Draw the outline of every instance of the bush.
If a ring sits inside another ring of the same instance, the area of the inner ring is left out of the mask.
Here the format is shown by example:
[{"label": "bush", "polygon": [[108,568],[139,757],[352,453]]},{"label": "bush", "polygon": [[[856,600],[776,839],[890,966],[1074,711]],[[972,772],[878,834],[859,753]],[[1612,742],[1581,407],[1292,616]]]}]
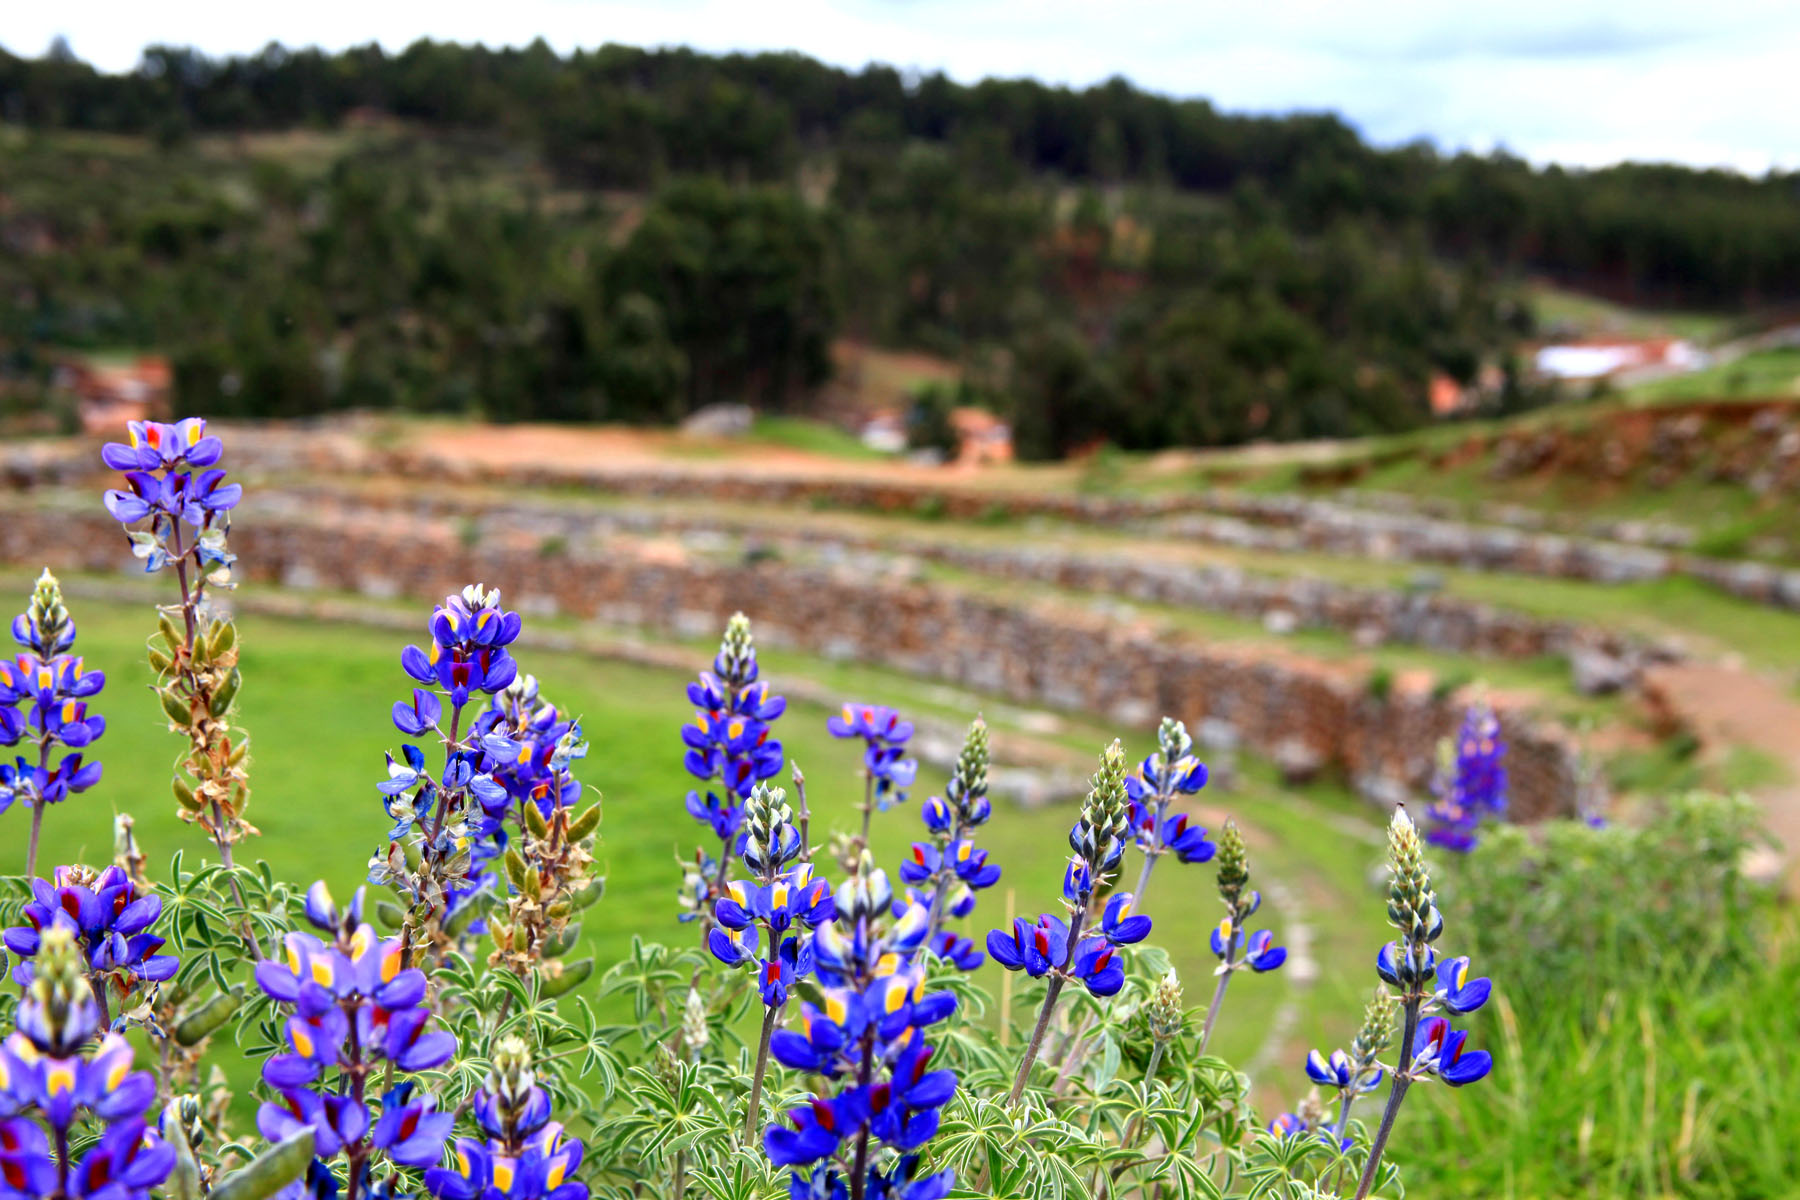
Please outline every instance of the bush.
[{"label": "bush", "polygon": [[1536,1195],[1762,1197],[1789,1196],[1800,1173],[1800,1150],[1777,1132],[1800,1126],[1800,1096],[1768,1064],[1800,1041],[1800,956],[1795,918],[1740,874],[1742,857],[1758,840],[1757,810],[1747,800],[1694,794],[1672,798],[1658,815],[1640,828],[1558,822],[1527,832],[1512,826],[1493,830],[1444,882],[1454,923],[1495,979],[1500,1033],[1492,1086],[1419,1107],[1406,1133],[1423,1151],[1410,1172],[1413,1187],[1443,1196]]}]

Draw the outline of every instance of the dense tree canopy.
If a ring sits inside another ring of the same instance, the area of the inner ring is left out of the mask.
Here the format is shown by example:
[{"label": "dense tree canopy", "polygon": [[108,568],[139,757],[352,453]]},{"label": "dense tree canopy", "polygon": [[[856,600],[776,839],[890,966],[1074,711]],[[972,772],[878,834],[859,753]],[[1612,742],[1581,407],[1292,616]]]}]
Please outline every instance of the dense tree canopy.
[{"label": "dense tree canopy", "polygon": [[1537,168],[1503,155],[1445,157],[1424,146],[1375,149],[1335,116],[1244,117],[1141,91],[1118,79],[1082,92],[1012,79],[965,85],[875,65],[852,73],[792,54],[714,56],[610,46],[561,58],[542,44],[506,51],[421,41],[400,53],[269,49],[226,61],[159,46],[129,75],[103,75],[63,52],[31,61],[0,53],[0,114],[21,133],[0,144],[0,270],[0,382],[38,379],[56,346],[156,346],[173,356],[183,403],[210,411],[299,414],[352,406],[471,411],[499,418],[666,420],[717,399],[801,406],[829,372],[831,339],[844,334],[978,363],[975,391],[1016,419],[1023,451],[1053,455],[1103,438],[1134,446],[1398,430],[1423,421],[1432,373],[1467,382],[1510,361],[1530,322],[1512,287],[1528,271],[1619,298],[1730,309],[1800,298],[1800,175],[1746,176],[1631,164],[1589,173]]}]

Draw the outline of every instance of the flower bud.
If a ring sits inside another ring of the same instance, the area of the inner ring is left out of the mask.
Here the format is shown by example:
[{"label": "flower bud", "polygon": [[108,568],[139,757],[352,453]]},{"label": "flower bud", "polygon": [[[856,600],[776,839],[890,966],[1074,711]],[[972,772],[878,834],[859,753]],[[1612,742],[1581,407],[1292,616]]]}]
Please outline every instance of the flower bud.
[{"label": "flower bud", "polygon": [[1183,989],[1176,971],[1172,967],[1158,982],[1151,996],[1148,1012],[1149,1026],[1152,1038],[1159,1043],[1166,1043],[1177,1039],[1183,1031],[1185,1016],[1182,1004]]}]

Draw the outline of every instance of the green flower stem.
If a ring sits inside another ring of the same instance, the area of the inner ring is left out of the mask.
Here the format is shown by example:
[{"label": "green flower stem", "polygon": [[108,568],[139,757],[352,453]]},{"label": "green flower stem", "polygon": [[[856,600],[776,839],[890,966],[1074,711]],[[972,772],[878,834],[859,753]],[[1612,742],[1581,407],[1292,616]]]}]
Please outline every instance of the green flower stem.
[{"label": "green flower stem", "polygon": [[[1067,962],[1053,971],[1049,979],[1042,1007],[1009,1096],[1009,1106],[1016,1106],[1022,1097],[1031,1069],[1041,1050],[1044,1038],[1062,989],[1067,979]],[[1068,941],[1068,956],[1072,958],[1081,934],[1085,912],[1077,912],[1073,914]]]},{"label": "green flower stem", "polygon": [[747,1143],[753,1142],[757,1127],[761,1095],[766,1073],[772,1035],[779,1011],[779,1005],[767,1009],[761,1028],[760,1039],[752,1081],[745,1127],[745,1138]]},{"label": "green flower stem", "polygon": [[1381,1158],[1399,1110],[1412,1080],[1412,1048],[1418,1026],[1421,1001],[1419,997],[1409,997],[1406,1002],[1404,1028],[1398,1058],[1399,1069],[1394,1072],[1389,1096],[1381,1121],[1370,1148],[1369,1157],[1355,1195],[1355,1200],[1365,1200],[1373,1186]]},{"label": "green flower stem", "polygon": [[1235,925],[1231,940],[1227,947],[1227,954],[1224,967],[1220,972],[1217,986],[1202,1027],[1198,1053],[1204,1055],[1223,1002],[1230,978],[1235,971],[1234,957],[1237,944],[1237,935]]}]

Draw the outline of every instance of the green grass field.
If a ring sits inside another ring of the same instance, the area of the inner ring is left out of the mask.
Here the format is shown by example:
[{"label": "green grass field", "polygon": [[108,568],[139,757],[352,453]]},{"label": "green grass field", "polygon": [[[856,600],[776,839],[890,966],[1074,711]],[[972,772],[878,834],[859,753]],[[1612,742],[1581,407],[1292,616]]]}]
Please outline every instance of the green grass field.
[{"label": "green grass field", "polygon": [[[266,858],[279,876],[302,883],[324,877],[341,896],[355,886],[386,828],[374,785],[383,772],[383,751],[401,742],[386,713],[408,685],[397,664],[402,640],[382,630],[243,614],[243,647],[242,721],[253,737],[251,820],[264,834],[239,853],[244,860]],[[1251,762],[1236,792],[1201,795],[1203,815],[1235,810],[1247,831],[1268,924],[1320,966],[1315,980],[1303,968],[1239,981],[1217,1043],[1225,1054],[1246,1063],[1261,1055],[1297,1064],[1309,1044],[1349,1036],[1384,927],[1381,906],[1367,878],[1379,855],[1373,816],[1333,784],[1286,793],[1260,765]],[[557,700],[583,716],[593,747],[580,775],[606,798],[600,859],[609,877],[606,898],[586,917],[584,948],[604,967],[625,953],[633,936],[677,944],[695,933],[676,921],[677,854],[690,853],[700,831],[681,808],[688,781],[680,765],[679,725],[689,714],[678,673],[575,655],[549,656],[526,647],[518,657]],[[130,811],[155,872],[180,848],[192,859],[210,849],[202,834],[175,818],[167,768],[177,750],[152,697],[142,646],[149,610],[76,598],[81,651],[109,677],[98,704],[110,723],[95,751],[108,770],[99,787],[47,814],[40,865],[110,858],[112,813]],[[1071,810],[1060,806],[1029,813],[1003,804],[982,837],[1006,872],[964,931],[978,939],[1003,920],[1009,897],[1021,915],[1055,906]],[[1217,914],[1210,867],[1161,865],[1147,907],[1158,922],[1152,941],[1168,949],[1189,983],[1190,1001],[1203,1004],[1213,961],[1204,943]],[[853,821],[859,754],[824,731],[825,708],[797,702],[778,726],[791,756],[805,766],[817,830]],[[929,689],[913,680],[860,667],[835,669],[849,699],[887,699],[905,708]],[[890,865],[919,830],[915,804],[876,818],[878,857]],[[769,653],[766,670],[777,685],[803,667],[829,680],[831,668],[792,654]],[[24,813],[12,819],[17,870],[23,859]],[[1127,741],[1134,756],[1149,749],[1149,737],[1139,731]],[[989,964],[980,981],[998,993],[1002,973]],[[940,787],[943,772],[925,769],[920,787]]]}]

